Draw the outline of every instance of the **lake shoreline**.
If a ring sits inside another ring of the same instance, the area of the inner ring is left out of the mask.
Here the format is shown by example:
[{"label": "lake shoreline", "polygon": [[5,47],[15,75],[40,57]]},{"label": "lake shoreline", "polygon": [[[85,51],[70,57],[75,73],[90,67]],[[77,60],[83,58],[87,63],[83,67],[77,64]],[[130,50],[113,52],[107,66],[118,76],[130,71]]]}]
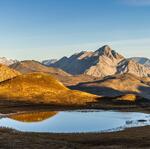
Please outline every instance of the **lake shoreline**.
[{"label": "lake shoreline", "polygon": [[[22,132],[18,132],[20,131],[4,128],[0,128],[0,145],[2,148],[9,149],[13,148],[18,149],[22,148],[43,149],[48,148],[57,149],[61,148],[65,149],[69,149],[71,148],[76,149],[80,148],[85,149],[111,149],[113,148],[118,149],[122,148],[123,149],[129,148],[136,149],[138,148],[143,149],[147,149],[150,144],[149,137],[150,139],[150,126],[144,126],[146,127],[129,128],[122,131],[115,132],[99,133],[75,133],[70,134],[56,133],[58,134],[52,133],[42,133]],[[23,112],[36,111],[58,111],[81,110],[91,109],[96,110],[112,110],[126,112],[139,112],[150,113],[150,106],[145,103],[141,104],[134,104],[130,103],[126,104],[115,104],[106,102],[106,103],[88,105],[89,106],[65,106],[47,105],[37,104],[39,105],[31,104],[12,103],[4,104],[0,104],[0,113],[6,114],[11,113]]]},{"label": "lake shoreline", "polygon": [[23,103],[16,102],[14,103],[9,102],[5,103],[1,103],[0,101],[0,113],[3,114],[15,113],[19,112],[30,111],[38,111],[36,110],[45,111],[59,111],[76,110],[92,109],[99,110],[109,110],[125,112],[139,112],[150,113],[150,102],[143,103],[139,103],[137,104],[128,102],[122,103],[103,102],[101,103],[96,104],[80,105],[47,105],[41,104]]},{"label": "lake shoreline", "polygon": [[104,149],[108,148],[112,149],[113,148],[118,149],[123,148],[121,149],[129,148],[133,148],[131,149],[137,148],[144,149],[148,148],[149,145],[150,147],[150,140],[149,142],[150,134],[150,126],[146,126],[144,127],[130,128],[122,131],[105,133],[84,133],[68,134],[56,133],[58,134],[52,133],[34,133],[20,132],[15,130],[4,128],[0,128],[0,146],[3,148],[8,149],[13,148],[18,149],[22,148],[22,149],[26,148],[30,148],[35,149],[33,148],[40,149],[50,148],[55,149],[61,148],[68,149],[72,148],[93,149]]}]

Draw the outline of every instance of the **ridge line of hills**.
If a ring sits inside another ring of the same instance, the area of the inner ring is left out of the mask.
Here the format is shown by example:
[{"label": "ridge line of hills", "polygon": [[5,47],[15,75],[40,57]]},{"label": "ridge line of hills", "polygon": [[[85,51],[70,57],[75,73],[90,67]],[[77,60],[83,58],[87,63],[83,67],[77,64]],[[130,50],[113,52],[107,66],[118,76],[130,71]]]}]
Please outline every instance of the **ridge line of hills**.
[{"label": "ridge line of hills", "polygon": [[110,47],[106,45],[93,52],[82,51],[82,52],[73,55],[68,58],[64,57],[57,61],[53,59],[51,62],[45,61],[43,63],[33,60],[17,61],[4,63],[0,65],[0,99],[23,101],[31,101],[35,103],[41,103],[74,104],[84,104],[95,101],[97,98],[108,97],[118,98],[120,97],[125,100],[131,97],[134,101],[140,98],[150,99],[150,74],[149,59],[130,58],[126,58],[120,54],[110,48]]}]

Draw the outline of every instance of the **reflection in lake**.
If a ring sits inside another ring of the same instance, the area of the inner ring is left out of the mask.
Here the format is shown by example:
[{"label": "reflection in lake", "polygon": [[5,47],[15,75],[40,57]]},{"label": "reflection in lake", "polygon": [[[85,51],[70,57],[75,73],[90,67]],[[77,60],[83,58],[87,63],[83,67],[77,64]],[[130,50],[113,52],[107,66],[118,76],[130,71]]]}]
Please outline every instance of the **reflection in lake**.
[{"label": "reflection in lake", "polygon": [[57,133],[84,132],[104,132],[121,130],[125,128],[150,125],[150,115],[148,114],[132,112],[125,112],[103,111],[97,110],[95,111],[63,111],[57,112],[53,111],[45,112],[31,112],[20,114],[9,115],[8,117],[4,117],[0,119],[0,127],[7,127],[22,131],[33,132],[52,132]]},{"label": "reflection in lake", "polygon": [[33,112],[29,113],[15,114],[8,116],[9,118],[17,121],[26,122],[38,122],[43,121],[56,115],[58,112],[54,112],[52,111],[50,112]]}]

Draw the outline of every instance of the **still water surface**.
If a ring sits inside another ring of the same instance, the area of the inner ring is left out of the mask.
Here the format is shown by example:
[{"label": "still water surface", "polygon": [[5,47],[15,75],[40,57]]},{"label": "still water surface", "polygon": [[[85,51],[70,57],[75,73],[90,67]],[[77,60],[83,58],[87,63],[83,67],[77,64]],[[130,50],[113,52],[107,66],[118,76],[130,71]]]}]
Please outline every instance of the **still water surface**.
[{"label": "still water surface", "polygon": [[88,111],[73,111],[47,112],[33,112],[21,114],[18,114],[10,115],[6,117],[1,117],[0,120],[0,127],[6,127],[15,129],[20,131],[33,132],[48,132],[61,133],[82,132],[107,132],[120,130],[131,127],[145,126],[150,125],[150,114],[139,113],[135,112],[124,112],[106,111],[102,111],[98,110],[90,111],[86,110]]}]

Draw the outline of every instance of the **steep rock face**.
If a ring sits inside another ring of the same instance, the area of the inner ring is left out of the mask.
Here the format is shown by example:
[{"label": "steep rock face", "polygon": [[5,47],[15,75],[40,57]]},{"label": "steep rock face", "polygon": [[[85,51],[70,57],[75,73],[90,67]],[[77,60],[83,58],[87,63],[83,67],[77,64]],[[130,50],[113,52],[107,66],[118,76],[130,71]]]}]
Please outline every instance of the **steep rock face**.
[{"label": "steep rock face", "polygon": [[19,72],[9,68],[10,67],[8,67],[4,65],[1,65],[0,63],[0,82],[13,78],[21,74],[20,72],[19,74]]},{"label": "steep rock face", "polygon": [[91,75],[97,77],[102,77],[115,74],[117,70],[116,69],[117,66],[119,62],[123,59],[125,58],[121,55],[117,53],[108,46],[105,46],[101,48],[94,52],[94,56],[98,56],[97,64],[93,66],[91,66],[88,70],[87,69],[85,73],[89,75]]},{"label": "steep rock face", "polygon": [[52,65],[51,66],[57,67],[62,69],[67,72],[74,75],[83,74],[85,71],[87,69],[92,65],[95,63],[96,58],[94,57],[90,57],[90,56],[92,52],[80,52],[80,53],[72,55],[72,56],[68,58],[66,57],[61,58],[61,59]]},{"label": "steep rock face", "polygon": [[95,77],[103,78],[103,77],[116,74],[131,73],[140,77],[149,77],[150,75],[150,67],[148,67],[148,60],[143,60],[139,63],[131,58],[132,59],[128,59],[124,57],[110,48],[108,45],[106,45],[93,52],[91,52],[83,51],[79,53],[75,54],[68,58],[66,57],[64,57],[53,64],[51,66],[55,67],[60,68],[71,74],[76,75],[84,74],[89,75]]},{"label": "steep rock face", "polygon": [[94,52],[90,52],[84,51],[77,54],[75,54],[68,58],[66,57],[64,57],[52,65],[52,66],[60,68],[72,74],[76,75],[80,74],[84,74],[91,75],[95,77],[101,77],[114,74],[116,71],[116,67],[119,62],[124,59],[124,57],[113,50],[108,46],[106,45],[102,47]]},{"label": "steep rock face", "polygon": [[145,66],[140,64],[133,60],[127,59],[126,59],[121,62],[119,64],[117,68],[117,74],[130,73],[136,75],[140,77],[150,77],[150,69],[146,67]]},{"label": "steep rock face", "polygon": [[132,57],[134,58],[130,58],[130,59],[135,61],[145,66],[150,68],[150,59],[143,57]]},{"label": "steep rock face", "polygon": [[17,62],[17,60],[8,59],[4,57],[1,57],[0,60],[0,64],[2,64],[8,66],[13,64]]}]

